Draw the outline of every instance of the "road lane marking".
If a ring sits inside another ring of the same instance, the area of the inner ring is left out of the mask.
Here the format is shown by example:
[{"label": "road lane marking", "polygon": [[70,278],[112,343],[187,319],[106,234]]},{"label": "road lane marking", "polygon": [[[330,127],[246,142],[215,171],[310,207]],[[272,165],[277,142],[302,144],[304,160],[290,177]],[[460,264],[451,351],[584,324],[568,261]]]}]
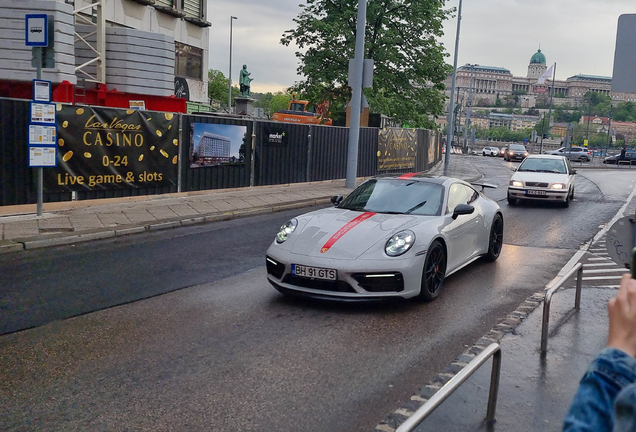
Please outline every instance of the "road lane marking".
[{"label": "road lane marking", "polygon": [[613,262],[608,262],[604,263],[584,263],[584,268],[590,267],[609,266],[615,266],[617,265]]},{"label": "road lane marking", "polygon": [[611,261],[613,263],[609,258],[598,257],[594,257],[592,258],[588,258],[589,261],[601,261],[599,260],[606,261]]}]

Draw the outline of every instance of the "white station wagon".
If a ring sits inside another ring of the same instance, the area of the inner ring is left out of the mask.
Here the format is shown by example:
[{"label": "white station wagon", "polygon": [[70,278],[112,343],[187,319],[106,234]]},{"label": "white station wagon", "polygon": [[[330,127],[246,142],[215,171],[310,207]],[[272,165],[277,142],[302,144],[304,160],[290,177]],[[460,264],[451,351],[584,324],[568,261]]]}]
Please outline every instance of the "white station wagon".
[{"label": "white station wagon", "polygon": [[554,201],[561,202],[565,207],[569,207],[569,201],[574,198],[575,177],[576,171],[572,169],[569,160],[563,156],[549,155],[528,155],[515,171],[509,183],[507,197],[509,205],[513,205],[519,200]]}]

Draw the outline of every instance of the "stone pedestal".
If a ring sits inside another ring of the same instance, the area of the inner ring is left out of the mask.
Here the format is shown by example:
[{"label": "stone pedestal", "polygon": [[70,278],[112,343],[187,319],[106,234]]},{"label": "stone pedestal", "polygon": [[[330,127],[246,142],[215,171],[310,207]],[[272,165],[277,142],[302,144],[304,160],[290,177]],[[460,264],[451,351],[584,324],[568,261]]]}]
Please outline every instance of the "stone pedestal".
[{"label": "stone pedestal", "polygon": [[235,113],[239,115],[244,115],[252,117],[254,115],[254,111],[253,104],[256,100],[251,98],[242,96],[237,96],[239,97],[235,97]]}]

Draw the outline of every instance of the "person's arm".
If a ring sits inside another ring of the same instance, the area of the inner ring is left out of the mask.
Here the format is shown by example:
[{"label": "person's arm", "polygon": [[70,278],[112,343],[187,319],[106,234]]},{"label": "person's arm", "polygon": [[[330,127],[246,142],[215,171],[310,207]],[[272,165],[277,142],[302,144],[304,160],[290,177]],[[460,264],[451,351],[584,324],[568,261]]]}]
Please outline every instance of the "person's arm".
[{"label": "person's arm", "polygon": [[[636,281],[628,274],[623,276],[617,297],[609,301],[608,306],[610,323],[609,328],[608,347],[599,354],[592,362],[581,382],[565,420],[563,430],[568,432],[581,431],[612,431],[616,419],[617,426],[624,422],[623,414],[635,411],[636,399],[621,394],[618,401],[623,401],[622,409],[614,410],[614,403],[622,389],[628,392],[636,381],[636,305]],[[630,400],[632,405],[630,410]]]}]

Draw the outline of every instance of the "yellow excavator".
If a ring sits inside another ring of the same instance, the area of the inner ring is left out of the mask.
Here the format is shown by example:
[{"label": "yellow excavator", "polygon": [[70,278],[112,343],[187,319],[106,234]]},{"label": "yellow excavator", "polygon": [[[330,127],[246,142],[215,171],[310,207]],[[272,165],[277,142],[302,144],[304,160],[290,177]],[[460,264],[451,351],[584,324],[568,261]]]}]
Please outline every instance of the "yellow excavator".
[{"label": "yellow excavator", "polygon": [[302,124],[309,124],[332,125],[332,119],[326,117],[328,110],[328,103],[318,105],[316,112],[306,110],[310,102],[305,100],[294,100],[296,99],[290,101],[288,109],[279,111],[273,114],[273,120],[282,122]]}]

